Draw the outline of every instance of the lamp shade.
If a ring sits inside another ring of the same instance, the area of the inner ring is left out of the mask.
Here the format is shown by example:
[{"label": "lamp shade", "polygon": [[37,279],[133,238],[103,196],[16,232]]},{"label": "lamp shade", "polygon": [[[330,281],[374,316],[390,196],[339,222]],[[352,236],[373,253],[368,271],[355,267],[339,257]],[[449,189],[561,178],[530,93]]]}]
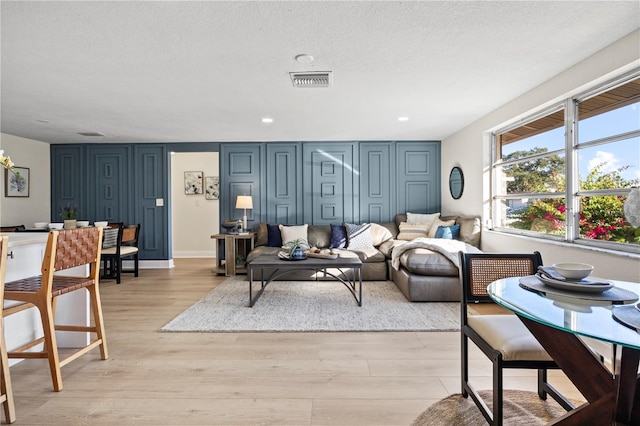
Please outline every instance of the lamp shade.
[{"label": "lamp shade", "polygon": [[236,206],[234,206],[238,209],[251,209],[253,208],[252,197],[250,196],[238,195],[240,196],[237,196]]}]

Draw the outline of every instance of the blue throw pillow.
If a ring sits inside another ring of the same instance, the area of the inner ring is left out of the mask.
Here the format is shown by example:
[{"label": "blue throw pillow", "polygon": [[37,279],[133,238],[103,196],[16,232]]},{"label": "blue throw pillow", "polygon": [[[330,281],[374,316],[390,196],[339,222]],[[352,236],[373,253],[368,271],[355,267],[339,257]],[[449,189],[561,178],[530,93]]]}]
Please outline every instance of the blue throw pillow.
[{"label": "blue throw pillow", "polygon": [[435,238],[450,239],[458,239],[460,232],[460,225],[455,225],[451,226],[439,226],[436,231]]},{"label": "blue throw pillow", "polygon": [[282,242],[281,233],[278,224],[272,225],[267,223],[267,233],[268,231],[267,246],[270,247],[282,247],[283,243]]},{"label": "blue throw pillow", "polygon": [[347,236],[345,227],[342,225],[335,225],[331,224],[331,237],[330,244],[329,248],[345,248],[347,244]]}]

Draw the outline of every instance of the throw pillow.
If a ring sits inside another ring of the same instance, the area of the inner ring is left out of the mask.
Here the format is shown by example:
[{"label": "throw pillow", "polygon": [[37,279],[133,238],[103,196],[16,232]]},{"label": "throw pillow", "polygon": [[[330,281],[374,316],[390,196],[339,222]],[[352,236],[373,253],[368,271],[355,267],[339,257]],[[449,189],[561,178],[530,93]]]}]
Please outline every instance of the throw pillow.
[{"label": "throw pillow", "polygon": [[397,237],[398,240],[405,240],[409,241],[418,238],[426,238],[429,226],[423,223],[413,223],[401,222],[399,228],[400,231]]},{"label": "throw pillow", "polygon": [[436,219],[440,217],[440,212],[429,214],[416,214],[407,212],[407,223],[413,224],[420,223],[427,224],[431,225],[434,221]]},{"label": "throw pillow", "polygon": [[460,234],[460,225],[455,225],[451,226],[439,226],[436,231],[435,238],[450,239],[458,239]]},{"label": "throw pillow", "polygon": [[371,234],[370,230],[371,226],[369,223],[364,223],[359,225],[355,224],[345,223],[344,225],[346,229],[348,238],[348,244],[347,249],[369,249],[374,248],[372,241]]},{"label": "throw pillow", "polygon": [[446,227],[455,225],[455,220],[453,220],[443,221],[438,218],[439,219],[435,219],[433,223],[430,227],[428,233],[428,237],[431,238],[435,238],[435,235],[437,231],[438,227],[442,226]]},{"label": "throw pillow", "polygon": [[283,245],[285,245],[289,242],[299,239],[307,241],[308,239],[308,224],[304,224],[306,225],[290,226],[279,225],[280,232]]},{"label": "throw pillow", "polygon": [[280,247],[283,245],[282,240],[280,229],[278,225],[267,224],[268,237],[267,238],[267,247]]},{"label": "throw pillow", "polygon": [[331,235],[329,248],[345,248],[347,244],[347,235],[345,227],[342,225],[335,225],[331,224]]}]

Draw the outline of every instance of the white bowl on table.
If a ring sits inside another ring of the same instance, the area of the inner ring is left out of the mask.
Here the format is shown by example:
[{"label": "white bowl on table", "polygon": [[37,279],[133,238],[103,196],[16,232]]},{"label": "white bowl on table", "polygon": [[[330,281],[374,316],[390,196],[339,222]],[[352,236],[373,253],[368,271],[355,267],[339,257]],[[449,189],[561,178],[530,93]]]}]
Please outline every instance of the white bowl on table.
[{"label": "white bowl on table", "polygon": [[77,226],[80,227],[88,227],[90,222],[88,221],[77,221]]},{"label": "white bowl on table", "polygon": [[62,230],[64,226],[64,223],[49,223],[48,226],[49,229],[52,230]]},{"label": "white bowl on table", "polygon": [[108,221],[97,221],[93,224],[97,227],[103,227],[103,228],[108,226]]},{"label": "white bowl on table", "polygon": [[46,222],[35,222],[34,225],[34,229],[44,229],[48,228],[48,225],[50,225]]},{"label": "white bowl on table", "polygon": [[588,264],[582,263],[572,263],[569,262],[565,263],[557,263],[552,265],[555,271],[562,276],[567,279],[574,280],[580,280],[585,278],[589,276],[592,272],[594,268],[593,266]]}]

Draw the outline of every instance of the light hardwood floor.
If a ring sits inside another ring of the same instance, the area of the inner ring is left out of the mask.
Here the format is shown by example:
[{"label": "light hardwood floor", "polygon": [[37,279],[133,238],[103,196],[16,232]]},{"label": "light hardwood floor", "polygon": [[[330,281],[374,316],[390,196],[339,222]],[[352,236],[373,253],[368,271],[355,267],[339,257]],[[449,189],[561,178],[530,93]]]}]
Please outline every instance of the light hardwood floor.
[{"label": "light hardwood floor", "polygon": [[[17,415],[17,425],[305,425],[408,425],[427,407],[447,395],[459,392],[459,333],[376,332],[366,333],[159,333],[160,328],[219,284],[225,278],[212,275],[213,259],[178,259],[172,270],[141,270],[138,279],[127,273],[119,286],[113,281],[102,281],[101,289],[110,358],[102,362],[96,350],[62,368],[64,391],[53,392],[46,360],[26,360],[11,368]],[[477,351],[472,356],[475,385],[479,389],[489,389],[491,385],[491,365]],[[521,370],[507,373],[504,387],[535,390],[535,372]],[[552,372],[552,380],[568,397],[581,398],[562,373]]]}]

